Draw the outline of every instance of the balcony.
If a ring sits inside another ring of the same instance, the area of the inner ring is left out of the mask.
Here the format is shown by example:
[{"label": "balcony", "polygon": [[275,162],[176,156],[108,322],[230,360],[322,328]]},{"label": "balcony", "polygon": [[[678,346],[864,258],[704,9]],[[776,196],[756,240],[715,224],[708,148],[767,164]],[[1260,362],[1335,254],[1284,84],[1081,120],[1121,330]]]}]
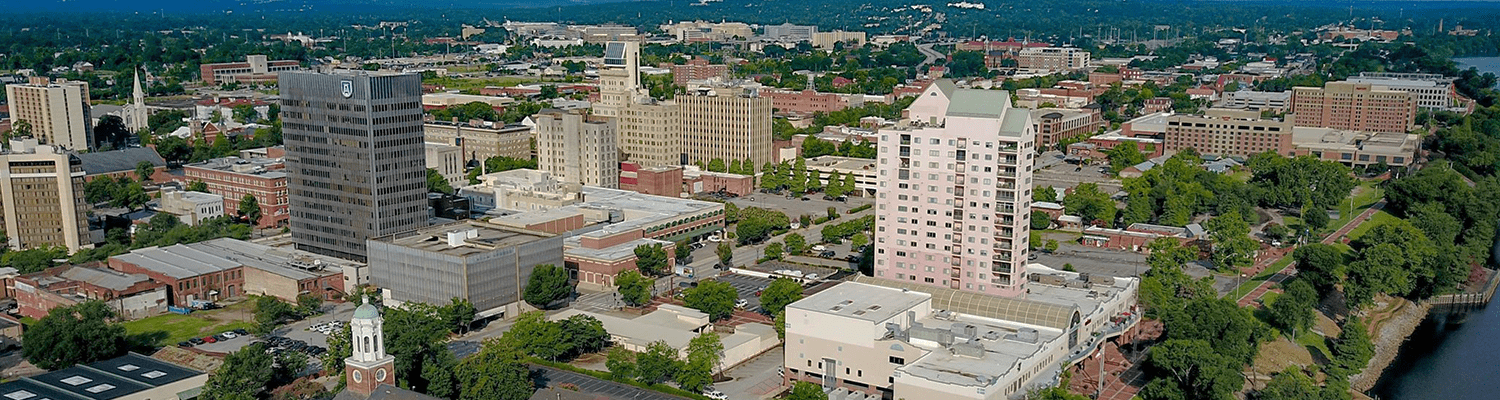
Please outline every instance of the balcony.
[{"label": "balcony", "polygon": [[961,277],[961,273],[960,269],[956,268],[952,268],[951,270],[950,268],[950,274],[949,274],[951,278],[959,278]]},{"label": "balcony", "polygon": [[1000,180],[995,186],[1000,189],[1013,190],[1017,187],[1014,181]]},{"label": "balcony", "polygon": [[997,194],[996,199],[1001,201],[1012,202],[1016,201],[1016,197],[1013,192],[1001,192]]},{"label": "balcony", "polygon": [[1012,165],[1012,166],[1017,164],[1017,157],[1003,157],[999,159],[999,164],[1004,165]]},{"label": "balcony", "polygon": [[1013,178],[1016,177],[1016,173],[1014,169],[1010,169],[1008,170],[1003,170],[999,171],[997,175],[1003,177]]},{"label": "balcony", "polygon": [[995,264],[991,269],[992,272],[1004,274],[1009,274],[1013,272],[1012,266],[1008,263],[1002,263],[1000,264]]}]

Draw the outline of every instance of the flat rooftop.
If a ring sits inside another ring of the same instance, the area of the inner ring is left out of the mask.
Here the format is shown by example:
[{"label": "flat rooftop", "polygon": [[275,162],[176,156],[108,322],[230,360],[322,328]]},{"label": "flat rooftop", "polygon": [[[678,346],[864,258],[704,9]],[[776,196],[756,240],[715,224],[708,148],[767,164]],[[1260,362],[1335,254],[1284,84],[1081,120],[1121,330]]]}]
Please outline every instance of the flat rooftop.
[{"label": "flat rooftop", "polygon": [[930,294],[922,292],[879,286],[865,283],[845,282],[800,300],[788,306],[794,308],[813,312],[838,315],[876,323],[889,319],[931,298]]},{"label": "flat rooftop", "polygon": [[[421,251],[461,257],[488,252],[493,249],[511,247],[525,244],[552,237],[546,234],[503,227],[496,225],[472,221],[463,221],[450,224],[431,226],[404,235],[382,237],[374,240]],[[461,246],[449,246],[448,232],[472,232],[476,236],[464,238]]]},{"label": "flat rooftop", "polygon": [[[1022,360],[1039,354],[1048,343],[1060,338],[1064,332],[1060,330],[1026,325],[1013,322],[962,314],[954,314],[952,319],[939,319],[931,316],[917,320],[923,327],[941,330],[948,330],[957,325],[974,325],[978,337],[955,337],[955,343],[966,343],[976,344],[984,350],[980,358],[955,354],[929,342],[913,344],[931,351],[922,357],[897,369],[906,374],[933,381],[957,385],[981,387],[989,386],[993,380],[1015,371]],[[1023,329],[1033,329],[1037,334],[1036,340],[1021,340],[1016,334]]]},{"label": "flat rooftop", "polygon": [[873,159],[866,159],[838,156],[825,155],[805,160],[807,167],[824,167],[842,170],[849,170],[862,171],[867,170],[873,173],[877,161]]}]

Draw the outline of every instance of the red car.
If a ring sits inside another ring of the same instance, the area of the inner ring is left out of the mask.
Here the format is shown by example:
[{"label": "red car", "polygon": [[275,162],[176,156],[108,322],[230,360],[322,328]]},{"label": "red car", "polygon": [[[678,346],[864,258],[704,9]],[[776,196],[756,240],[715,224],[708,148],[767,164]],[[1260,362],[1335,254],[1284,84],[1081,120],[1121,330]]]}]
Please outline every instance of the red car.
[{"label": "red car", "polygon": [[210,336],[202,338],[203,341],[207,343],[213,343],[217,342],[217,338],[216,338],[212,336]]}]

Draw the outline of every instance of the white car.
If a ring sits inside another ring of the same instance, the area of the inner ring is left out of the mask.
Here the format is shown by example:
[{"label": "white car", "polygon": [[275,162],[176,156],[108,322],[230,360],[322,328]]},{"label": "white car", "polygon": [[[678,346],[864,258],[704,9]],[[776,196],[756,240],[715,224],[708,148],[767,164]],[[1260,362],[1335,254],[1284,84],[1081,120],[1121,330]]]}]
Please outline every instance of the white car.
[{"label": "white car", "polygon": [[711,235],[706,239],[710,242],[714,242],[716,243],[721,241],[721,238],[717,235]]},{"label": "white car", "polygon": [[224,338],[229,339],[233,339],[238,337],[238,335],[232,332],[224,332],[221,334]]},{"label": "white car", "polygon": [[815,252],[822,252],[828,249],[825,246],[821,245],[816,245],[811,248]]},{"label": "white car", "polygon": [[748,307],[748,301],[745,299],[738,299],[735,304],[735,308],[743,309],[747,307]]},{"label": "white car", "polygon": [[708,398],[715,400],[724,400],[728,397],[723,393],[711,387],[707,387],[702,391],[702,395]]}]

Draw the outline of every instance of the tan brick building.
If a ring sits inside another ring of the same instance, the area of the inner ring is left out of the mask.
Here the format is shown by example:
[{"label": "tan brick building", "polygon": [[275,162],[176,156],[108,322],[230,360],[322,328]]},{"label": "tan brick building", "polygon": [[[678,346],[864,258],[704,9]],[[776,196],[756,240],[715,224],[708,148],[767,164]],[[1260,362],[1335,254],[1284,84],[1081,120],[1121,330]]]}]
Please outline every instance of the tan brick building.
[{"label": "tan brick building", "polygon": [[620,171],[617,145],[616,120],[612,118],[591,118],[581,110],[565,111],[548,109],[535,116],[537,132],[538,166],[540,170],[549,172],[562,181],[592,186],[616,188],[619,184]]},{"label": "tan brick building", "polygon": [[1414,94],[1366,83],[1330,82],[1321,88],[1311,87],[1294,87],[1291,102],[1292,121],[1297,126],[1329,128],[1360,131],[1405,133],[1414,125],[1417,106],[1417,100]]},{"label": "tan brick building", "polygon": [[31,125],[31,134],[40,144],[61,146],[71,150],[87,150],[93,147],[93,134],[89,86],[87,82],[71,81],[60,79],[53,81],[46,77],[31,77],[28,83],[5,85],[12,127],[19,121],[25,121]]},{"label": "tan brick building", "polygon": [[1176,151],[1191,148],[1202,154],[1247,156],[1268,151],[1272,151],[1282,155],[1291,156],[1293,145],[1292,122],[1260,118],[1259,112],[1252,110],[1210,109],[1203,115],[1173,115],[1168,117],[1164,142],[1165,150]]},{"label": "tan brick building", "polygon": [[429,122],[423,125],[424,142],[450,145],[460,147],[463,160],[485,160],[492,157],[500,156],[526,160],[531,159],[531,129],[523,125],[508,125],[496,127],[477,126],[466,123],[438,122]]},{"label": "tan brick building", "polygon": [[1032,122],[1037,132],[1037,145],[1042,147],[1051,146],[1064,139],[1092,134],[1097,132],[1104,123],[1102,115],[1095,110],[1089,109],[1074,109],[1044,108],[1031,111]]},{"label": "tan brick building", "polygon": [[78,158],[56,147],[37,144],[36,139],[12,139],[9,152],[0,154],[0,162],[6,167],[0,170],[0,223],[12,249],[25,249],[46,246],[58,246],[66,248],[70,254],[92,244],[86,241],[88,226],[86,215],[88,207],[84,199],[84,171]]},{"label": "tan brick building", "polygon": [[681,86],[686,86],[689,81],[728,77],[729,69],[727,65],[723,64],[710,64],[707,59],[699,58],[695,58],[684,64],[664,64],[659,66],[662,68],[668,68],[672,72],[674,84]]},{"label": "tan brick building", "polygon": [[707,163],[715,159],[721,159],[725,161],[750,159],[758,166],[772,160],[772,136],[771,99],[758,96],[754,93],[737,87],[717,87],[690,90],[690,94],[676,97],[682,123],[681,139],[683,152],[690,163],[700,161]]}]

